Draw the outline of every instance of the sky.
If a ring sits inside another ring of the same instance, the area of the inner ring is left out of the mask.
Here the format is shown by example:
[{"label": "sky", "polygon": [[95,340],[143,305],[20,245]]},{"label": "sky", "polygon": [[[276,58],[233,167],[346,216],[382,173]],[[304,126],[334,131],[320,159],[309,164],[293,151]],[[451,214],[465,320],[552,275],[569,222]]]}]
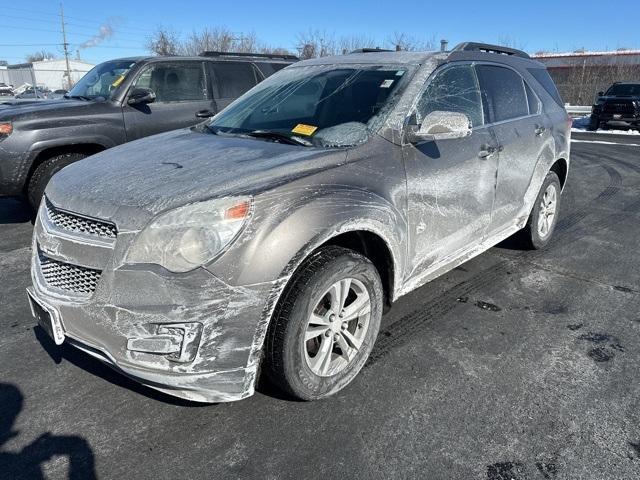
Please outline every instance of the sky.
[{"label": "sky", "polygon": [[[425,40],[448,39],[451,46],[463,41],[479,41],[491,43],[507,43],[530,52],[543,51],[571,51],[582,48],[589,50],[614,50],[620,48],[640,48],[640,0],[594,1],[590,0],[482,1],[456,0],[452,1],[412,0],[376,1],[348,0],[316,0],[312,2],[281,0],[207,1],[148,0],[95,2],[86,0],[63,0],[69,44],[74,58],[79,46],[98,33],[103,24],[113,24],[113,35],[96,46],[80,49],[81,60],[96,63],[117,57],[147,54],[144,45],[147,38],[160,26],[169,27],[182,36],[207,27],[223,26],[238,34],[252,32],[265,44],[287,48],[295,53],[298,35],[309,30],[319,31],[333,37],[362,35],[376,39],[376,46],[389,47],[388,40],[397,31]],[[0,9],[0,60],[7,60],[10,64],[23,62],[27,54],[44,49],[58,55],[62,55],[59,9],[58,1],[31,0],[27,2],[6,1]]]}]

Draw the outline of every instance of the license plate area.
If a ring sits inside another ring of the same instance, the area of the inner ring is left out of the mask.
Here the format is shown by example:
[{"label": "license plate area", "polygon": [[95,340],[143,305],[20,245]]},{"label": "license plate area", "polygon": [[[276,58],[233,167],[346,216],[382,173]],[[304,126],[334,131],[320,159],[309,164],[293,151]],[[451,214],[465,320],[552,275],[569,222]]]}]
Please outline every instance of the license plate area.
[{"label": "license plate area", "polygon": [[61,345],[64,341],[64,331],[56,311],[50,307],[46,306],[39,301],[35,299],[31,292],[27,291],[32,313],[39,325],[54,341],[57,345]]},{"label": "license plate area", "polygon": [[620,119],[622,118],[622,114],[613,114],[613,119]]}]

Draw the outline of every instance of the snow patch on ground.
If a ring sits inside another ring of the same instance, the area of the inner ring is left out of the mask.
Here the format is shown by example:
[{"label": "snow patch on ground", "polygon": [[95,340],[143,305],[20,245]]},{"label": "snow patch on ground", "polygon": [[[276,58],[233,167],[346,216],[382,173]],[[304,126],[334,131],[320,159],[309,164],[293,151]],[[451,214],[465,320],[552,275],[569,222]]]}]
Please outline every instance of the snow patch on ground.
[{"label": "snow patch on ground", "polygon": [[[571,132],[586,132],[590,122],[590,115],[585,116],[576,118],[573,119],[572,127]],[[626,135],[640,135],[640,131],[636,130],[627,130],[609,129],[605,130],[603,129],[599,129],[595,131],[590,131],[589,133],[607,134]]]}]

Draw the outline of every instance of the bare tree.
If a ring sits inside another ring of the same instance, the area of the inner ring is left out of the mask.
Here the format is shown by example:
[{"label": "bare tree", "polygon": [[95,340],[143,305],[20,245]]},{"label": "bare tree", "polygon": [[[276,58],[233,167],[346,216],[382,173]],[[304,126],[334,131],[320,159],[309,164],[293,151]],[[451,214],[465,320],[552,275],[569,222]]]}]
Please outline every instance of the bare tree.
[{"label": "bare tree", "polygon": [[148,38],[145,46],[148,50],[158,55],[165,56],[178,54],[180,49],[180,42],[176,33],[170,29],[159,26],[155,33]]},{"label": "bare tree", "polygon": [[[596,56],[577,53],[575,56],[565,57],[562,67],[549,66],[549,71],[564,101],[574,105],[589,105],[593,103],[597,92],[606,90],[614,81],[640,81],[640,65],[634,62],[626,62],[624,57],[614,54],[607,56]],[[545,64],[545,56],[533,56],[538,60]]]},{"label": "bare tree", "polygon": [[429,39],[424,39],[415,37],[406,33],[396,31],[392,35],[388,37],[386,43],[393,49],[398,49],[404,51],[432,51],[436,49],[436,45],[435,36],[433,36]]},{"label": "bare tree", "polygon": [[27,62],[36,62],[46,60],[51,60],[55,58],[55,55],[51,52],[45,50],[41,50],[28,55],[27,54],[25,58]]},{"label": "bare tree", "polygon": [[498,37],[498,43],[500,46],[512,48],[520,50],[526,50],[526,44],[518,40],[512,36],[503,34]]},{"label": "bare tree", "polygon": [[338,49],[342,54],[347,53],[357,49],[368,48],[372,48],[376,46],[376,41],[371,37],[363,35],[355,35],[351,36],[344,36],[339,38],[338,42]]},{"label": "bare tree", "polygon": [[337,43],[333,35],[323,31],[315,30],[308,30],[310,31],[298,34],[297,39],[298,44],[297,48],[300,58],[305,59],[334,55],[338,53]]}]

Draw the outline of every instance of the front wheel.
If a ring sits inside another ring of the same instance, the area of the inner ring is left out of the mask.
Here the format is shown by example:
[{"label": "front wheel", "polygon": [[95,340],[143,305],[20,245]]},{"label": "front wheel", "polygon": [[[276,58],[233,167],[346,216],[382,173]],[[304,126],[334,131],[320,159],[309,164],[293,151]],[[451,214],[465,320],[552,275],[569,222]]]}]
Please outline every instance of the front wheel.
[{"label": "front wheel", "polygon": [[27,188],[27,194],[28,200],[33,210],[37,211],[42,197],[44,193],[46,186],[53,175],[66,166],[87,157],[85,154],[77,153],[65,153],[44,160],[34,171],[29,180]]},{"label": "front wheel", "polygon": [[381,280],[375,266],[365,257],[351,250],[329,245],[320,249],[304,262],[285,291],[276,309],[267,336],[265,350],[265,371],[271,381],[288,394],[301,400],[314,400],[330,396],[345,387],[355,378],[370,354],[379,330],[383,304],[383,292]]},{"label": "front wheel", "polygon": [[532,210],[526,225],[521,232],[521,236],[527,247],[535,249],[540,249],[546,246],[549,242],[555,229],[557,223],[561,197],[561,188],[559,179],[556,173],[551,171],[547,175],[539,192]]}]

